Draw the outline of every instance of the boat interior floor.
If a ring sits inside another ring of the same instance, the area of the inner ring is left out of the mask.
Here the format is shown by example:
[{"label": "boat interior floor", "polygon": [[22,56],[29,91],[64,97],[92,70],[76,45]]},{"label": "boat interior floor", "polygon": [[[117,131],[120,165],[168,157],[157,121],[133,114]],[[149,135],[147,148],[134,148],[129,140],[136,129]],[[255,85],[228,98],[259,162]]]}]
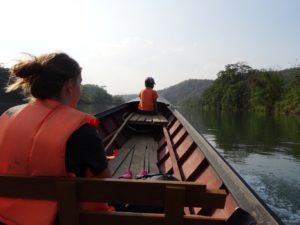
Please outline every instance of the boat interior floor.
[{"label": "boat interior floor", "polygon": [[146,171],[149,174],[155,174],[159,172],[157,165],[157,152],[158,144],[156,140],[152,137],[148,135],[144,134],[135,134],[129,139],[127,141],[118,151],[118,156],[114,159],[109,161],[109,167],[112,173],[113,178],[118,178],[120,177],[129,170],[133,173],[133,178],[136,178],[142,171]]}]

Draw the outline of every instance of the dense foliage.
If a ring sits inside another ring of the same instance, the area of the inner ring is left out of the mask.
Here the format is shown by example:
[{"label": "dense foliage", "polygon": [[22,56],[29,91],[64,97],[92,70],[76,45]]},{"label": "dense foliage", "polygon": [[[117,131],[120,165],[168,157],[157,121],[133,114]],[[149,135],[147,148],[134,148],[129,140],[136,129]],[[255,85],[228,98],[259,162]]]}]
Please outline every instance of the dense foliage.
[{"label": "dense foliage", "polygon": [[93,104],[112,105],[116,105],[120,104],[124,102],[123,98],[120,96],[113,96],[111,95],[106,91],[104,86],[99,87],[98,85],[90,84],[86,84],[81,86],[81,94],[80,103],[83,104]]},{"label": "dense foliage", "polygon": [[263,112],[273,112],[296,113],[300,113],[300,68],[295,68],[287,70],[278,71],[266,70],[259,70],[253,69],[249,66],[243,63],[239,63],[235,64],[230,64],[225,66],[225,70],[220,71],[217,75],[219,76],[210,87],[204,91],[200,100],[191,102],[193,105],[200,104],[207,108],[215,108],[223,110],[229,109],[232,110],[243,110]]}]

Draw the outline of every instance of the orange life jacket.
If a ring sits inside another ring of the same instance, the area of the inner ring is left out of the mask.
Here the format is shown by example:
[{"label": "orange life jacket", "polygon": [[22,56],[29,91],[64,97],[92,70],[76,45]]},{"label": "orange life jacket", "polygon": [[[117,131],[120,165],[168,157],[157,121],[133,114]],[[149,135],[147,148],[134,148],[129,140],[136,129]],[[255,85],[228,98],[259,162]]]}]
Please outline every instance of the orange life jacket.
[{"label": "orange life jacket", "polygon": [[[95,120],[92,116],[52,100],[47,100],[43,101],[37,100],[32,103],[27,104],[27,105],[13,114],[8,111],[0,117],[0,174],[22,175],[29,176],[68,176],[65,166],[65,151],[66,143],[70,135],[82,125]],[[8,198],[0,198],[0,220],[8,225],[49,225],[53,224],[57,211],[57,202],[51,201],[32,200]]]},{"label": "orange life jacket", "polygon": [[138,107],[139,110],[146,111],[153,111],[155,109],[154,102],[158,97],[158,95],[156,91],[151,88],[145,88],[139,93],[140,101]]}]

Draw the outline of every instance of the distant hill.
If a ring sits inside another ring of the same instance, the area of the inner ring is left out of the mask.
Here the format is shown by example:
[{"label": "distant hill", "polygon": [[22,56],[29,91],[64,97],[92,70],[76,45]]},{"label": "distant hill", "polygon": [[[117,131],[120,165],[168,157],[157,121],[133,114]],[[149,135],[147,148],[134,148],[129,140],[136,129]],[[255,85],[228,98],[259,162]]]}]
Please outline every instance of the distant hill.
[{"label": "distant hill", "polygon": [[169,87],[158,91],[159,95],[165,98],[170,102],[175,105],[178,105],[183,103],[189,99],[192,98],[196,97],[200,97],[203,91],[211,85],[213,81],[211,80],[203,79],[205,80],[199,79],[189,79],[172,86]]},{"label": "distant hill", "polygon": [[[181,104],[189,99],[194,98],[200,98],[203,91],[211,85],[213,81],[211,80],[190,79],[185,81],[184,81],[177,84],[164,89],[158,91],[159,96],[166,98],[171,103],[176,105]],[[123,100],[128,101],[138,97],[138,94],[131,94],[119,96],[113,96],[107,93],[105,89],[96,85],[83,85],[81,100],[82,103],[86,103],[90,104],[95,102],[92,97],[96,94],[94,93],[89,93],[92,91],[97,92],[98,97],[96,98],[101,102],[114,102],[117,104],[122,104]],[[9,93],[5,93],[4,88],[8,81],[9,74],[9,70],[0,66],[0,95],[1,103],[22,103],[24,97],[20,93],[16,92]]]},{"label": "distant hill", "polygon": [[126,102],[138,97],[138,94],[127,94],[125,95],[121,95],[121,96],[124,100]]},{"label": "distant hill", "polygon": [[[211,85],[213,81],[211,80],[203,79],[205,80],[195,79],[189,79],[172,86],[166,88],[158,91],[159,96],[163,97],[166,99],[171,103],[175,105],[181,104],[188,100],[192,98],[199,97],[199,99],[203,91]],[[120,96],[126,101],[128,101],[138,97],[138,95],[136,94],[129,94]]]},{"label": "distant hill", "polygon": [[83,84],[85,85],[81,85],[81,95],[79,103],[82,104],[93,104],[112,105],[118,105],[123,103],[124,101],[122,97],[120,96],[114,96],[108,93],[104,87],[93,84]]}]

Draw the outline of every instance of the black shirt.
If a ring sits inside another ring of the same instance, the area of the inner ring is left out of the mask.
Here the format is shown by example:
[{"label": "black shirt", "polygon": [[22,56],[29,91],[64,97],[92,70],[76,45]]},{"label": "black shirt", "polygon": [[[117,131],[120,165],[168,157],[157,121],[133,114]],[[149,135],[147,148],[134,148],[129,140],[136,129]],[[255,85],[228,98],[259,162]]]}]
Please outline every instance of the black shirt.
[{"label": "black shirt", "polygon": [[96,128],[89,124],[83,124],[79,129],[72,133],[68,140],[66,145],[65,164],[67,172],[75,173],[77,177],[84,177],[86,169],[89,168],[92,173],[96,175],[104,171],[108,166],[102,142],[96,130]]}]

